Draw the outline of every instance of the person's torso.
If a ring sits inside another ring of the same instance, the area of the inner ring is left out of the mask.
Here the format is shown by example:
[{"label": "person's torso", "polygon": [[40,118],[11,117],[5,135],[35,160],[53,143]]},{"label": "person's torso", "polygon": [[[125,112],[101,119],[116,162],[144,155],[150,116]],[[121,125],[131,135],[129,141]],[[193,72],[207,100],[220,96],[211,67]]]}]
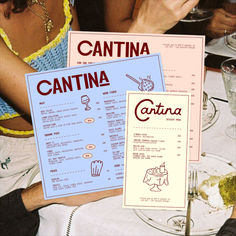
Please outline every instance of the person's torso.
[{"label": "person's torso", "polygon": [[[35,3],[31,8],[31,10],[27,9],[21,13],[11,13],[10,19],[6,19],[1,13],[0,24],[0,35],[4,40],[10,50],[31,66],[38,71],[45,71],[45,70],[61,68],[66,66],[67,56],[67,36],[68,32],[71,28],[72,15],[69,3],[69,0],[53,0],[49,1],[45,1],[46,11],[40,6]],[[33,134],[31,123],[23,117],[18,114],[8,103],[7,101],[0,97],[0,134],[11,136],[28,136]],[[53,23],[53,27],[50,32],[45,33],[45,14],[48,14]],[[46,41],[46,34],[49,38],[49,42]],[[77,26],[74,30],[80,30]]]}]

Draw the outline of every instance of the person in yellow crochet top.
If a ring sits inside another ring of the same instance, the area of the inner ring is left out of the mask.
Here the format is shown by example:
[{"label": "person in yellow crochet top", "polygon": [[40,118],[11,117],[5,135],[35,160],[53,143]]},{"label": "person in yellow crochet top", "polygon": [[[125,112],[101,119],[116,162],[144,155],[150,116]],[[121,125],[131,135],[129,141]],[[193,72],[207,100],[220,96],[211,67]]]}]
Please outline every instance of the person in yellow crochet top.
[{"label": "person in yellow crochet top", "polygon": [[[39,171],[36,154],[35,145],[30,117],[30,112],[25,81],[25,74],[37,71],[60,68],[66,66],[67,48],[67,34],[69,30],[79,30],[80,28],[76,12],[69,0],[0,0],[0,213],[0,221],[1,235],[36,235],[39,225],[39,220],[38,209],[55,203],[72,206],[73,205],[80,205],[107,197],[117,195],[122,193],[122,189],[111,190],[83,195],[48,200],[44,200],[42,186],[41,182],[34,183],[34,179]],[[137,18],[130,26],[128,32],[139,33],[163,33],[175,24],[188,13],[193,6],[197,4],[198,0],[146,0],[142,5]],[[109,0],[105,4],[106,11],[109,12]],[[159,24],[152,24],[155,22],[159,22]]]}]

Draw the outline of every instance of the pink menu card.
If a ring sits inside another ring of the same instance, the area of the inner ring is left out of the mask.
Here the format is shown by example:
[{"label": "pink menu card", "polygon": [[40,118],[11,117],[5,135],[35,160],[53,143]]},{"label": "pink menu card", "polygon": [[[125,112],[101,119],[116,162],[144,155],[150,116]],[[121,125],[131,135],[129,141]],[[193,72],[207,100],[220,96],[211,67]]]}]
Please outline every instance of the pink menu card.
[{"label": "pink menu card", "polygon": [[81,32],[74,31],[69,32],[68,45],[68,66],[72,66],[97,62],[126,57],[131,57],[160,52],[161,55],[165,82],[167,92],[187,92],[191,93],[191,111],[192,115],[190,129],[190,143],[189,141],[190,152],[189,161],[199,161],[201,150],[201,126],[203,83],[204,77],[204,56],[205,38],[204,36],[176,35],[164,35],[115,33],[93,32]]}]

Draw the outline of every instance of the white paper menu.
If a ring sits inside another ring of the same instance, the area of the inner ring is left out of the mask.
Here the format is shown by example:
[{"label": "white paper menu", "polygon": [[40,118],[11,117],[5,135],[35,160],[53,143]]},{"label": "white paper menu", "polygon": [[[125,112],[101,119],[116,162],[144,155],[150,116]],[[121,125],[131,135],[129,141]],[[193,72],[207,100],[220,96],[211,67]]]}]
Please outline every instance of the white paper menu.
[{"label": "white paper menu", "polygon": [[189,144],[190,148],[190,160],[196,162],[200,160],[201,148],[201,133],[202,127],[201,123],[203,86],[204,74],[204,60],[205,40],[205,36],[185,35],[170,35],[166,34],[162,35],[152,34],[139,34],[117,33],[95,32],[87,32],[74,31],[69,32],[68,45],[68,66],[86,64],[120,58],[138,56],[157,52],[161,54],[166,87],[166,91],[171,92],[187,92],[191,93],[191,111],[194,116],[192,116],[190,130],[190,140]]},{"label": "white paper menu", "polygon": [[153,54],[133,58],[129,58],[94,64],[26,74],[26,81],[38,156],[39,164],[45,199],[81,194],[118,188],[123,188],[123,177],[125,130],[126,90],[157,91],[165,91],[164,77],[162,71],[160,54]]},{"label": "white paper menu", "polygon": [[170,93],[148,92],[150,93],[129,91],[127,92],[126,121],[126,131],[124,176],[123,207],[128,208],[158,209],[181,210],[186,209],[187,189],[188,163],[189,147],[188,149],[190,121],[190,105],[191,95],[188,93]]}]

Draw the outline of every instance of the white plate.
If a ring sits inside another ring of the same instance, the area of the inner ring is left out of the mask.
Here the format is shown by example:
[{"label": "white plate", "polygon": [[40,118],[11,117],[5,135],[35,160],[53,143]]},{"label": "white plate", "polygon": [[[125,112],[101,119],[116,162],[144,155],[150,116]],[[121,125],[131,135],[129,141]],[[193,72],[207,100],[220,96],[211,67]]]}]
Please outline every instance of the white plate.
[{"label": "white plate", "polygon": [[211,40],[206,46],[205,50],[206,52],[218,55],[220,55],[228,57],[235,57],[235,51],[228,47],[225,42],[225,37],[221,37],[221,38]]},{"label": "white plate", "polygon": [[[201,236],[204,235],[212,235],[217,233],[219,229],[230,215],[232,211],[232,207],[228,209],[220,210],[215,209],[209,206],[206,201],[205,201],[200,197],[192,202],[191,219],[191,235]],[[135,214],[146,223],[151,226],[162,231],[176,235],[185,235],[185,229],[186,211],[152,210],[134,210]],[[235,164],[227,160],[215,155],[211,154],[204,154],[206,155],[201,157],[201,161],[198,163],[191,163],[189,167],[198,169],[198,177],[199,183],[208,178],[212,175],[225,175],[231,172],[236,172]]]},{"label": "white plate", "polygon": [[225,40],[224,41],[226,45],[226,46],[235,51],[236,51],[236,32],[230,35],[225,36]]},{"label": "white plate", "polygon": [[206,130],[215,124],[216,121],[218,120],[219,116],[220,113],[218,108],[216,104],[212,101],[214,99],[210,98],[207,102],[207,110],[203,110],[202,115],[202,131],[204,131]]}]

